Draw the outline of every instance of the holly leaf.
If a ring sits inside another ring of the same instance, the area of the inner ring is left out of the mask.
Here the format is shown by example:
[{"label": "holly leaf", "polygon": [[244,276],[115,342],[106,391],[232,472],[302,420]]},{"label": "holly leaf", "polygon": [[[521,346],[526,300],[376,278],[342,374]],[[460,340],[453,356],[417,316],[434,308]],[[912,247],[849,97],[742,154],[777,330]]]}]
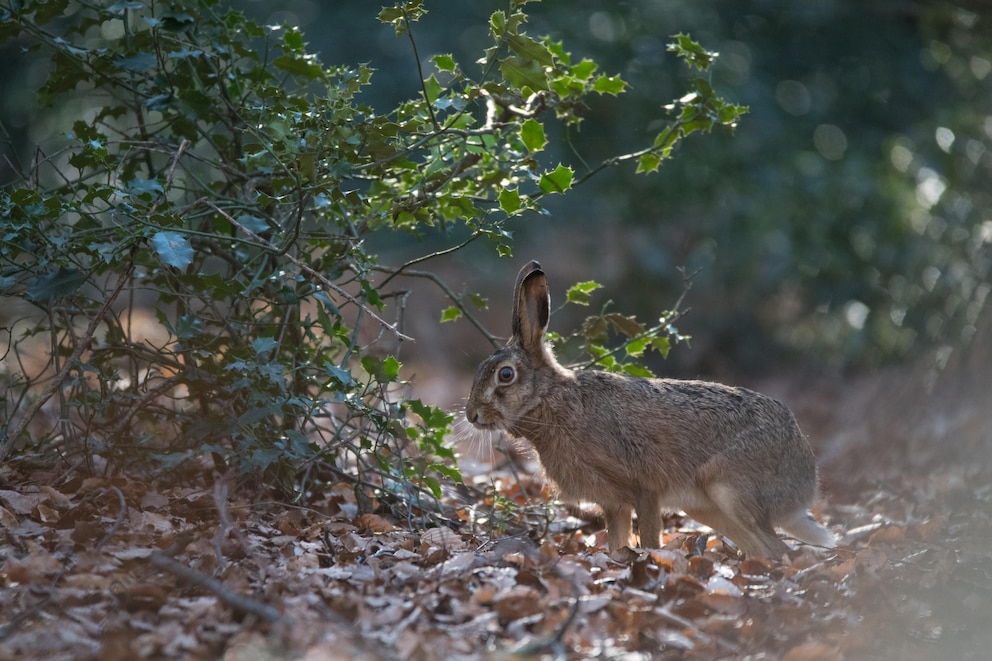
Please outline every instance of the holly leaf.
[{"label": "holly leaf", "polygon": [[180,233],[169,231],[162,231],[155,234],[151,240],[152,246],[163,262],[176,268],[183,269],[191,263],[194,255],[194,250],[188,239]]},{"label": "holly leaf", "polygon": [[547,139],[545,135],[543,124],[532,118],[529,118],[521,124],[520,133],[521,140],[530,152],[534,152],[541,151],[547,143]]},{"label": "holly leaf", "polygon": [[559,164],[554,171],[543,173],[539,182],[540,189],[546,193],[562,193],[572,188],[573,174],[572,168]]},{"label": "holly leaf", "polygon": [[601,288],[603,286],[594,281],[587,281],[574,284],[566,293],[566,302],[585,306],[589,305],[591,297],[590,296],[591,292]]},{"label": "holly leaf", "polygon": [[463,315],[462,310],[455,306],[450,306],[442,312],[440,321],[443,323],[457,320]]}]

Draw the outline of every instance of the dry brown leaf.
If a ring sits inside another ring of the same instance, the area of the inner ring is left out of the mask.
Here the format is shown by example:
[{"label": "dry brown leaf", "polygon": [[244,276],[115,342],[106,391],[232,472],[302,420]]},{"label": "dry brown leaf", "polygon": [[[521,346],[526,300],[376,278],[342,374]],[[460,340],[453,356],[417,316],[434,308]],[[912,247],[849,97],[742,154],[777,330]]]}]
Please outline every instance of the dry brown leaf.
[{"label": "dry brown leaf", "polygon": [[4,568],[4,574],[8,583],[29,584],[35,581],[45,581],[49,577],[59,573],[63,570],[62,562],[43,548],[34,540],[26,540],[28,551],[27,555],[19,558],[10,555],[6,560]]},{"label": "dry brown leaf", "polygon": [[543,610],[538,591],[528,586],[518,585],[498,594],[491,602],[503,623],[537,614]]},{"label": "dry brown leaf", "polygon": [[20,492],[9,490],[0,490],[0,502],[13,512],[20,515],[31,515],[38,504],[46,501],[50,498],[48,494],[35,491],[29,492]]},{"label": "dry brown leaf", "polygon": [[396,530],[396,526],[385,518],[379,515],[368,513],[360,515],[354,522],[360,531],[365,531],[377,533],[391,532]]},{"label": "dry brown leaf", "polygon": [[157,510],[166,508],[169,505],[170,501],[169,497],[157,491],[149,491],[142,496],[139,503],[141,508],[145,510]]},{"label": "dry brown leaf", "polygon": [[44,503],[39,503],[34,509],[33,515],[35,519],[43,523],[57,523],[61,518],[60,512],[56,509]]},{"label": "dry brown leaf", "polygon": [[871,534],[868,544],[873,545],[881,543],[884,544],[899,543],[905,541],[906,533],[905,528],[901,526],[887,526],[883,527]]},{"label": "dry brown leaf", "polygon": [[694,556],[689,559],[689,571],[695,576],[701,579],[706,579],[712,575],[714,570],[714,562],[712,559],[702,556]]},{"label": "dry brown leaf", "polygon": [[444,548],[454,550],[461,550],[465,548],[465,543],[460,536],[450,529],[444,526],[425,530],[421,535],[421,539],[431,546]]},{"label": "dry brown leaf", "polygon": [[844,657],[836,647],[820,642],[810,642],[792,648],[786,652],[781,661],[843,661]]},{"label": "dry brown leaf", "polygon": [[946,515],[942,514],[937,514],[920,523],[915,526],[915,533],[918,538],[925,541],[933,541],[939,539],[944,536],[943,532],[947,521]]},{"label": "dry brown leaf", "polygon": [[623,563],[629,563],[637,560],[646,553],[634,549],[628,546],[623,547],[610,551],[609,556],[614,562]]},{"label": "dry brown leaf", "polygon": [[685,573],[689,571],[689,562],[685,554],[681,552],[665,549],[652,549],[649,553],[653,561],[661,568],[667,572],[679,574]]},{"label": "dry brown leaf", "polygon": [[8,530],[13,530],[19,526],[19,522],[15,514],[5,507],[0,506],[0,525],[1,525]]}]

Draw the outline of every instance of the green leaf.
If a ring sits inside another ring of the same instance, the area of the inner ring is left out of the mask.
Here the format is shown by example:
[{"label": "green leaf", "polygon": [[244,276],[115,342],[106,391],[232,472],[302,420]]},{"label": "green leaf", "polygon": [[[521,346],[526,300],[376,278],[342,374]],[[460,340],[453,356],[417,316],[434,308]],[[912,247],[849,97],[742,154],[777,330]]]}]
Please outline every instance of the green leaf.
[{"label": "green leaf", "polygon": [[668,357],[671,347],[671,343],[669,337],[659,337],[653,339],[651,342],[651,348],[661,354],[664,358]]},{"label": "green leaf", "polygon": [[501,11],[496,11],[491,14],[489,24],[490,22],[490,29],[493,35],[498,38],[502,36],[506,28],[506,24],[507,20],[505,12]]},{"label": "green leaf", "polygon": [[408,27],[408,22],[415,22],[428,12],[423,6],[423,0],[411,0],[406,2],[402,2],[390,7],[384,7],[380,12],[378,17],[381,22],[393,25],[396,35],[399,36],[406,34]]},{"label": "green leaf", "polygon": [[152,246],[163,262],[176,268],[183,269],[191,263],[194,255],[194,250],[188,239],[180,233],[169,231],[162,231],[155,234],[151,240]]},{"label": "green leaf", "polygon": [[129,72],[140,73],[153,68],[157,65],[157,61],[154,55],[150,53],[139,53],[133,56],[117,58],[115,62],[118,67]]},{"label": "green leaf", "polygon": [[128,193],[132,195],[140,195],[146,193],[159,193],[163,192],[163,186],[155,179],[146,180],[136,176],[135,178],[127,182],[126,187]]},{"label": "green leaf", "polygon": [[455,306],[450,306],[442,312],[440,321],[443,323],[458,320],[463,314],[461,309]]},{"label": "green leaf", "polygon": [[49,0],[48,2],[36,3],[37,9],[35,10],[34,19],[37,25],[43,25],[55,18],[62,16],[66,9],[68,4],[68,0]]},{"label": "green leaf", "polygon": [[566,302],[585,306],[589,305],[591,297],[590,293],[596,290],[602,288],[602,285],[594,281],[587,281],[574,284],[566,293]]},{"label": "green leaf", "polygon": [[422,477],[425,484],[430,490],[436,499],[440,499],[442,495],[440,484],[436,479],[426,475]]},{"label": "green leaf", "polygon": [[290,55],[284,55],[274,59],[272,63],[275,67],[288,73],[294,76],[308,80],[315,80],[321,77],[323,70],[319,63],[311,56],[297,57]]},{"label": "green leaf", "polygon": [[502,210],[509,215],[511,215],[520,209],[522,205],[519,192],[515,189],[509,189],[505,188],[499,192],[499,202]]},{"label": "green leaf", "polygon": [[627,355],[634,358],[642,356],[649,343],[649,339],[645,337],[632,340],[626,343],[624,348]]},{"label": "green leaf", "polygon": [[540,179],[539,183],[540,189],[546,193],[561,193],[568,190],[572,187],[573,173],[572,168],[559,164],[554,171],[543,174]]},{"label": "green leaf", "polygon": [[512,50],[525,59],[535,62],[543,67],[552,67],[554,64],[554,57],[547,46],[529,37],[515,34],[507,35],[506,41],[511,50]]},{"label": "green leaf", "polygon": [[274,338],[268,337],[259,337],[252,341],[252,347],[256,354],[263,354],[275,348],[279,344]]},{"label": "green leaf", "polygon": [[175,32],[185,31],[195,25],[195,19],[190,14],[177,10],[164,10],[161,15],[162,26],[167,30]]},{"label": "green leaf", "polygon": [[436,77],[433,74],[423,81],[423,86],[427,102],[433,105],[440,98],[443,89]]},{"label": "green leaf", "polygon": [[455,73],[456,65],[451,54],[440,54],[434,56],[431,58],[438,70]]},{"label": "green leaf", "polygon": [[654,172],[658,170],[663,160],[662,158],[653,152],[648,152],[640,156],[635,174],[648,173]]},{"label": "green leaf", "polygon": [[[597,69],[598,67],[594,61],[589,59],[584,59],[569,70],[572,77],[582,80],[588,80]],[[561,49],[560,44],[556,44],[555,52],[564,53]]]},{"label": "green leaf", "polygon": [[593,84],[593,90],[601,94],[608,94],[616,96],[623,92],[628,84],[618,76],[612,76],[600,75]]},{"label": "green leaf", "polygon": [[537,152],[542,150],[548,142],[545,133],[543,124],[532,118],[529,118],[521,124],[520,131],[520,136],[521,140],[530,152]]},{"label": "green leaf", "polygon": [[637,378],[651,378],[655,376],[650,370],[636,363],[627,363],[622,366],[622,372],[629,376]]},{"label": "green leaf", "polygon": [[718,53],[705,50],[700,44],[692,39],[689,35],[683,34],[677,34],[672,37],[676,40],[668,45],[668,50],[674,52],[688,64],[701,71],[707,71],[718,56]]},{"label": "green leaf", "polygon": [[324,365],[324,369],[327,375],[345,387],[349,387],[355,383],[350,371],[339,367],[330,362],[326,362]]},{"label": "green leaf", "polygon": [[398,377],[398,373],[401,365],[395,357],[391,356],[387,356],[382,362],[383,374],[391,381],[395,381]]},{"label": "green leaf", "polygon": [[61,269],[52,273],[36,276],[27,287],[26,296],[29,300],[36,302],[49,302],[70,296],[82,286],[86,279],[82,271],[75,269]]},{"label": "green leaf", "polygon": [[510,56],[500,61],[500,68],[502,76],[512,85],[517,88],[535,90],[545,90],[549,89],[547,76],[544,67],[534,60],[519,56]]}]

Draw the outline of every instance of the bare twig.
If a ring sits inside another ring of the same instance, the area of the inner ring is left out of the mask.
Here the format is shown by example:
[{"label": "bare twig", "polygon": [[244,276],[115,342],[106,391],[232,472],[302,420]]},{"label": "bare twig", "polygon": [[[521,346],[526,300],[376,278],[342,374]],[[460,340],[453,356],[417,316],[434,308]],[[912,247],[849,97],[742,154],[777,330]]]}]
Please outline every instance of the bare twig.
[{"label": "bare twig", "polygon": [[30,586],[32,592],[38,589],[43,590],[43,596],[39,601],[31,606],[12,615],[7,622],[0,626],[0,641],[4,640],[18,630],[21,624],[27,621],[41,613],[46,608],[55,601],[56,592],[54,588],[50,587],[45,588],[35,585]]},{"label": "bare twig", "polygon": [[[485,327],[468,309],[459,295],[455,292],[442,280],[435,274],[430,272],[406,269],[409,263],[400,268],[404,276],[425,279],[431,281],[455,304],[469,322],[497,349],[501,346],[500,338],[489,332]],[[385,268],[376,268],[382,272],[391,273]],[[387,282],[394,276],[390,275],[383,283]]]},{"label": "bare twig", "polygon": [[231,526],[227,508],[227,498],[228,494],[227,481],[223,476],[215,482],[213,492],[214,503],[219,515],[220,524],[213,540],[214,551],[216,559],[221,570],[226,569],[226,560],[224,559],[222,547],[224,538],[228,530]]},{"label": "bare twig", "polygon": [[111,429],[107,433],[107,437],[111,439],[117,438],[128,424],[133,416],[152,400],[159,396],[170,388],[174,387],[179,378],[173,376],[168,377],[164,377],[163,382],[152,388],[149,388],[144,394],[137,398]]},{"label": "bare twig", "polygon": [[118,496],[119,508],[118,514],[115,522],[95,546],[95,550],[100,550],[118,530],[123,522],[127,512],[127,504],[123,493],[117,486],[112,486],[108,488]]},{"label": "bare twig", "polygon": [[388,276],[378,285],[381,289],[394,278],[402,274],[409,268],[417,264],[436,258],[448,255],[462,249],[482,236],[480,233],[473,233],[469,238],[454,246],[412,259],[403,264],[398,268],[390,270]]},{"label": "bare twig", "polygon": [[205,588],[214,594],[224,603],[236,611],[245,614],[255,615],[273,624],[288,623],[288,618],[274,607],[234,591],[225,586],[221,581],[197,571],[179,562],[161,552],[157,551],[150,555],[150,563],[157,568],[168,572],[180,579],[190,584]]},{"label": "bare twig", "polygon": [[85,331],[78,341],[71,354],[35,401],[29,406],[11,433],[5,438],[0,438],[0,462],[3,462],[17,440],[22,435],[33,418],[42,407],[55,393],[63,384],[85,350],[89,347],[97,328],[102,321],[106,312],[117,298],[133,272],[134,264],[133,259],[122,274],[115,288],[106,298],[100,309],[91,319]]},{"label": "bare twig", "polygon": [[564,658],[564,636],[578,614],[580,601],[580,590],[574,581],[567,578],[559,571],[555,572],[572,587],[573,595],[568,601],[568,612],[566,617],[553,634],[543,639],[522,644],[512,651],[513,658],[526,658],[540,655],[547,650],[551,650],[556,658]]},{"label": "bare twig", "polygon": [[222,548],[224,538],[229,530],[238,540],[244,548],[246,553],[251,553],[250,547],[241,530],[232,524],[227,503],[228,499],[228,487],[230,476],[230,472],[218,478],[214,485],[213,494],[214,503],[219,515],[220,525],[213,541],[215,555],[219,566],[222,570],[226,565]]},{"label": "bare twig", "polygon": [[[413,342],[413,338],[402,333],[393,325],[383,319],[366,305],[348,292],[331,281],[326,277],[302,261],[288,253],[281,253],[281,255],[291,262],[305,273],[314,278],[324,287],[338,294],[361,309],[385,329],[393,333],[398,339]],[[280,252],[266,240],[245,227],[225,211],[206,198],[201,198],[198,202],[212,209],[221,215],[233,225],[264,247],[278,254]]]}]

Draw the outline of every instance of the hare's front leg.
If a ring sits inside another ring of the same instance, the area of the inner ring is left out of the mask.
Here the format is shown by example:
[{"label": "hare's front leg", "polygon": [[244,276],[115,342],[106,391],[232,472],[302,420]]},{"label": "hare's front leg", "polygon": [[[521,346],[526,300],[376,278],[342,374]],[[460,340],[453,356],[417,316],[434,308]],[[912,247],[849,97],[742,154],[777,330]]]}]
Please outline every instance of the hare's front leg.
[{"label": "hare's front leg", "polygon": [[635,507],[637,517],[640,542],[640,548],[661,548],[661,536],[663,528],[663,518],[661,506],[657,498],[648,496],[639,499]]},{"label": "hare's front leg", "polygon": [[602,505],[606,522],[608,537],[608,547],[610,552],[631,545],[632,520],[633,506],[624,504],[622,505]]}]

